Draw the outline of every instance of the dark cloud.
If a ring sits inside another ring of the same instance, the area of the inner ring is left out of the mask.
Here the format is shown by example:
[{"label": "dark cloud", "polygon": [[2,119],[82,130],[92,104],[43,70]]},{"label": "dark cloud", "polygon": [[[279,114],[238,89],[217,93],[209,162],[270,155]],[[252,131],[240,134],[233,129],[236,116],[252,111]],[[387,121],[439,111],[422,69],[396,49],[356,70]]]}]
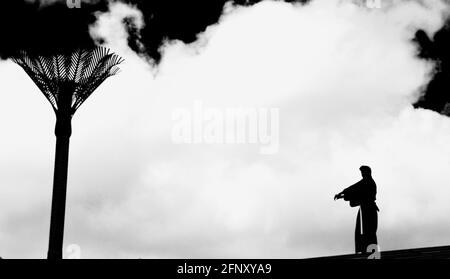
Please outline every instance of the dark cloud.
[{"label": "dark cloud", "polygon": [[12,56],[19,50],[25,50],[38,52],[43,54],[66,50],[70,50],[75,48],[92,46],[94,43],[89,34],[89,25],[95,22],[96,18],[94,14],[97,11],[107,12],[108,8],[105,2],[99,2],[95,4],[85,4],[82,9],[69,9],[66,4],[66,1],[58,1],[51,5],[40,6],[38,2],[34,2],[15,0],[4,0],[0,2],[0,58],[6,59]]},{"label": "dark cloud", "polygon": [[450,55],[449,51],[450,47],[450,19],[445,26],[441,29],[431,38],[422,30],[420,30],[416,33],[415,40],[419,47],[419,57],[435,62],[434,77],[424,89],[424,93],[418,101],[413,105],[417,108],[418,107],[428,109],[450,116],[450,94],[449,90],[450,86]]},{"label": "dark cloud", "polygon": [[[197,34],[203,31],[210,25],[217,23],[222,13],[226,0],[208,0],[186,1],[162,0],[155,1],[131,0],[115,1],[111,0],[83,1],[81,8],[68,8],[65,0],[50,1],[1,0],[0,5],[0,58],[6,59],[14,55],[16,51],[23,49],[34,51],[44,54],[67,50],[69,51],[75,48],[91,46],[102,42],[101,38],[92,39],[89,33],[89,26],[95,22],[97,13],[108,12],[108,2],[122,2],[133,5],[143,12],[145,24],[143,30],[138,30],[131,19],[125,19],[124,23],[129,33],[129,44],[132,49],[152,62],[158,63],[161,57],[160,46],[167,40],[180,40],[186,43],[190,43],[196,40]],[[236,0],[232,3],[239,5],[251,5],[261,0]],[[288,1],[286,2],[307,2],[307,0]]]},{"label": "dark cloud", "polygon": [[[209,26],[218,22],[223,10],[224,6],[228,1],[236,5],[249,6],[261,1],[259,0],[236,0],[232,1],[222,0],[208,0],[186,1],[163,0],[161,1],[129,0],[124,2],[135,5],[144,15],[145,27],[139,34],[133,24],[128,21],[126,25],[131,36],[129,38],[129,44],[132,49],[141,54],[145,55],[156,62],[160,62],[161,54],[159,50],[162,43],[166,40],[180,40],[186,43],[194,42],[197,38],[197,34],[201,33]],[[298,2],[305,3],[309,0],[288,1],[287,2]],[[144,51],[142,45],[146,47]]]}]

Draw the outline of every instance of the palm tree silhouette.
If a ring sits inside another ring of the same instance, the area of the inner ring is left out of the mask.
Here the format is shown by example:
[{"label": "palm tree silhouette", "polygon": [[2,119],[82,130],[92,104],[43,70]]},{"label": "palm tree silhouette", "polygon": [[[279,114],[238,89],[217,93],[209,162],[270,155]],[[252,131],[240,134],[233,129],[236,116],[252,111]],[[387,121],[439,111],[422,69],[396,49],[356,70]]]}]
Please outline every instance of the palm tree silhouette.
[{"label": "palm tree silhouette", "polygon": [[56,138],[56,143],[52,201],[49,242],[48,259],[63,259],[63,242],[66,199],[69,141],[72,132],[71,125],[71,120],[75,112],[90,95],[108,78],[116,74],[119,70],[118,65],[123,62],[122,58],[103,47],[94,47],[96,48],[82,49],[50,55],[42,55],[27,51],[21,51],[11,59],[21,66],[46,97],[51,104],[56,116],[55,134]]}]

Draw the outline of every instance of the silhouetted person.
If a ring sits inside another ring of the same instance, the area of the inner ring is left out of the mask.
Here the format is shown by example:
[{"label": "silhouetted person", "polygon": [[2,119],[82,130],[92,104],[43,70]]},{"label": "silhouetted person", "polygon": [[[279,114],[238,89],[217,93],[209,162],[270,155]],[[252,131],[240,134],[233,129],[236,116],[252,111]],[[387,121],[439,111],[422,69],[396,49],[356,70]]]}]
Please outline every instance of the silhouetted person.
[{"label": "silhouetted person", "polygon": [[361,166],[360,168],[362,179],[358,182],[345,189],[340,193],[335,195],[334,200],[343,198],[345,201],[349,201],[351,207],[360,206],[357,217],[355,232],[355,253],[365,253],[368,246],[372,244],[378,244],[376,234],[378,222],[378,212],[379,210],[375,202],[377,193],[376,184],[371,175],[371,169],[367,166]]}]

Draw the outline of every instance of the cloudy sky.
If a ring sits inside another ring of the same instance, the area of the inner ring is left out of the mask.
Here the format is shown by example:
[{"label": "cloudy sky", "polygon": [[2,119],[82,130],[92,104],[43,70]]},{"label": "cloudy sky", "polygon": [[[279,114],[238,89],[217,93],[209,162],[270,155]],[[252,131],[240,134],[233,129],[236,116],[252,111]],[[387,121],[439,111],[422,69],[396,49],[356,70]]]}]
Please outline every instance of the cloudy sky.
[{"label": "cloudy sky", "polygon": [[[138,30],[145,25],[145,15],[134,6],[116,2],[111,3],[107,12],[98,14],[89,31],[92,38],[103,37],[104,44],[125,59],[119,74],[107,80],[78,111],[73,120],[73,134],[71,138],[65,236],[65,247],[73,244],[80,245],[83,258],[301,258],[354,252],[353,238],[356,209],[341,201],[333,201],[333,195],[360,179],[358,168],[363,164],[371,165],[378,188],[379,221],[378,238],[382,250],[386,250],[450,244],[449,212],[450,178],[446,174],[450,166],[450,118],[432,111],[412,107],[431,78],[435,67],[432,61],[417,58],[418,48],[412,41],[417,30],[422,28],[430,36],[442,27],[450,10],[448,5],[440,1],[382,1],[382,7],[370,9],[362,1],[342,0],[315,0],[305,5],[270,1],[265,1],[249,6],[226,5],[217,24],[210,25],[190,43],[169,39],[160,47],[161,59],[157,66],[130,48],[127,31],[122,24],[124,18],[130,19]],[[47,252],[53,172],[54,138],[54,115],[47,101],[21,68],[9,60],[0,61],[1,92],[0,113],[0,256],[6,258],[45,258]],[[175,144],[172,138],[173,112],[180,107],[192,111],[197,100],[205,107],[222,109],[240,107],[279,109],[279,150],[273,154],[260,154],[258,144]]]}]

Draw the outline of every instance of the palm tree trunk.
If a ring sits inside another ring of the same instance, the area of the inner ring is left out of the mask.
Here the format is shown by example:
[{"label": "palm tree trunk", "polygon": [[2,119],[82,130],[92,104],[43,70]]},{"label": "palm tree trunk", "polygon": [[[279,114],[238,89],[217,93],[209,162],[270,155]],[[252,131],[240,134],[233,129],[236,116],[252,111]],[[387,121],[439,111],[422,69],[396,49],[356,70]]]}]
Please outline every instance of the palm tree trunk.
[{"label": "palm tree trunk", "polygon": [[52,205],[51,212],[50,231],[49,242],[48,259],[63,259],[63,246],[64,224],[65,214],[66,198],[69,150],[69,143],[71,132],[71,116],[58,115],[55,128],[56,142],[55,159],[53,184]]}]

